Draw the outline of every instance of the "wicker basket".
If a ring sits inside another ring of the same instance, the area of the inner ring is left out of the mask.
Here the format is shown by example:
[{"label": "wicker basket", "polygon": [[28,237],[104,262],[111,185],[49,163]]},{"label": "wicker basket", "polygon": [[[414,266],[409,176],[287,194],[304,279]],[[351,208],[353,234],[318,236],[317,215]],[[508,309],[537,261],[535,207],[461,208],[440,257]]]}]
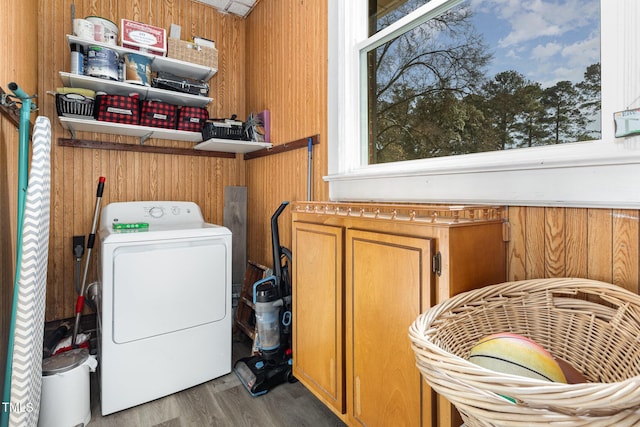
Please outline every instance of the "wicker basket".
[{"label": "wicker basket", "polygon": [[172,38],[168,38],[168,49],[167,56],[176,59],[217,69],[218,67],[218,53],[217,49],[198,45],[192,42],[189,42]]},{"label": "wicker basket", "polygon": [[[503,283],[459,294],[421,314],[410,327],[409,334],[419,370],[428,384],[457,407],[467,427],[520,426],[640,426],[640,296],[608,283],[584,279],[541,279]],[[569,362],[587,378],[588,382],[581,384],[553,383],[495,372],[478,366],[466,360],[470,350],[481,337],[498,332],[517,333],[533,339],[556,356]],[[511,403],[501,396],[510,396],[518,403]]]}]

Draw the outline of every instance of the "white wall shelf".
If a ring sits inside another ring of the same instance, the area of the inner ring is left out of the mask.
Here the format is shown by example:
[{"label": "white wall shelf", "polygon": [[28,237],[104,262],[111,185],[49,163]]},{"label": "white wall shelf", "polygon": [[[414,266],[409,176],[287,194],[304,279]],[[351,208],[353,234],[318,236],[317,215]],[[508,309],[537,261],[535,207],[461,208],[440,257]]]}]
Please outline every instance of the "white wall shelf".
[{"label": "white wall shelf", "polygon": [[73,138],[76,138],[76,132],[82,131],[87,132],[93,132],[137,137],[141,139],[141,144],[149,138],[167,139],[192,142],[199,142],[202,140],[201,133],[151,127],[108,122],[95,120],[66,117],[60,116],[59,119],[63,127],[71,132]]},{"label": "white wall shelf", "polygon": [[242,153],[244,154],[267,148],[271,148],[272,144],[268,143],[247,141],[213,138],[202,142],[193,147],[197,150],[215,151],[226,152]]},{"label": "white wall shelf", "polygon": [[93,132],[129,136],[140,138],[140,143],[143,144],[147,139],[152,138],[183,141],[199,143],[193,147],[194,150],[211,151],[230,153],[247,153],[267,148],[271,148],[272,144],[256,142],[213,138],[203,142],[201,133],[134,125],[116,123],[87,119],[74,118],[61,116],[59,119],[63,127],[71,132],[72,138],[76,139],[76,132]]},{"label": "white wall shelf", "polygon": [[212,98],[161,89],[140,85],[123,82],[64,72],[59,72],[62,83],[65,87],[82,88],[105,92],[111,95],[118,95],[127,96],[133,93],[139,94],[141,100],[150,99],[163,101],[174,105],[178,105],[198,107],[206,107],[212,100]]},{"label": "white wall shelf", "polygon": [[176,59],[154,54],[149,52],[142,52],[124,47],[101,43],[84,39],[71,35],[67,35],[67,40],[69,44],[78,44],[85,47],[92,46],[99,46],[117,51],[121,55],[128,53],[140,54],[148,57],[152,60],[151,67],[153,71],[163,72],[167,72],[172,74],[197,80],[208,81],[217,73],[217,69]]},{"label": "white wall shelf", "polygon": [[[197,143],[193,148],[181,150],[180,154],[192,153],[197,156],[203,152],[220,153],[248,153],[273,147],[270,143],[265,143],[211,138],[203,142],[201,133],[134,125],[115,123],[82,118],[60,116],[59,120],[63,128],[70,131],[74,140],[77,132],[90,132],[130,136],[139,138],[141,147],[148,138],[183,141]],[[176,105],[202,107],[206,107],[212,100],[211,98],[117,81],[63,72],[59,72],[63,85],[69,87],[82,88],[105,92],[109,94],[126,96],[137,92],[141,100],[154,99]],[[217,69],[149,53],[87,40],[67,34],[68,45],[77,44],[87,47],[95,45],[114,50],[120,55],[127,53],[141,54],[151,58],[151,67],[153,71],[166,72],[183,77],[198,80],[207,81],[216,73]],[[99,143],[92,145],[93,141],[85,141],[82,145],[66,141],[67,146],[97,147]],[[108,143],[109,149],[116,149],[118,144]],[[124,149],[132,149],[131,144],[121,144]],[[155,151],[164,147],[148,147]],[[176,152],[167,150],[168,155]]]}]

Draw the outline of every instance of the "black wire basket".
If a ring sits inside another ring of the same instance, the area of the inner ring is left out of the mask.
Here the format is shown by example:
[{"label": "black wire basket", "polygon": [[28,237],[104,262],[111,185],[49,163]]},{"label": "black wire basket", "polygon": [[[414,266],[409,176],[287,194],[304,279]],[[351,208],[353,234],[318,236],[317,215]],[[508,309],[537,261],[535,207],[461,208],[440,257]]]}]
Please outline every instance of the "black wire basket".
[{"label": "black wire basket", "polygon": [[202,132],[202,137],[204,141],[213,138],[226,139],[239,140],[243,140],[243,128],[242,124],[233,124],[228,121],[220,121],[208,120],[204,125]]},{"label": "black wire basket", "polygon": [[58,93],[56,96],[56,107],[58,116],[70,117],[74,118],[93,119],[94,103],[94,99],[78,94],[68,93],[70,94],[64,94]]}]

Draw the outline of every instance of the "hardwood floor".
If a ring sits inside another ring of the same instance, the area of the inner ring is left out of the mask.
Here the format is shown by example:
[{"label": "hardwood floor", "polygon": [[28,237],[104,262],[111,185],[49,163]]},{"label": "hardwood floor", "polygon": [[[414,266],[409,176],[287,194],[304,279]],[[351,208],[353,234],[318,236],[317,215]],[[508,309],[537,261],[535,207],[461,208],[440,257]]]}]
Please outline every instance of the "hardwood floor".
[{"label": "hardwood floor", "polygon": [[[234,372],[225,376],[157,400],[129,409],[105,416],[100,415],[99,392],[95,375],[91,373],[91,410],[92,414],[91,427],[141,427],[244,426],[277,427],[300,426],[320,427],[327,426],[342,426],[346,425],[299,383],[286,383],[278,386],[266,394],[255,398],[250,395],[242,385]],[[233,341],[233,361],[250,354],[250,347],[247,341]]]}]

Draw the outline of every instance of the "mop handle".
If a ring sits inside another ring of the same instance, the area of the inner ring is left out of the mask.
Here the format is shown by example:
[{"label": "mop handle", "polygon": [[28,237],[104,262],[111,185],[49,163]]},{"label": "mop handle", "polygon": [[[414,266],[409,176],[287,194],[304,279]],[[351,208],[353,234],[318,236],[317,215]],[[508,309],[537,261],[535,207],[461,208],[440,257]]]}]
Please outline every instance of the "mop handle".
[{"label": "mop handle", "polygon": [[100,206],[104,188],[104,185],[106,178],[100,176],[96,196],[97,197],[95,210],[91,232],[88,239],[85,265],[80,293],[77,298],[75,310],[76,317],[71,345],[74,346],[76,342],[77,332],[78,334],[80,316],[84,307],[84,297],[86,282],[90,261],[91,252],[94,245],[98,218],[99,218]]},{"label": "mop handle", "polygon": [[[87,249],[88,249],[85,264],[80,295],[84,301],[84,294],[89,266],[91,250],[93,249],[95,241],[95,234],[97,226],[97,222],[99,217],[100,207],[103,191],[104,189],[105,177],[100,177],[99,180],[96,196],[97,197],[94,217],[91,232],[88,238]],[[80,307],[80,311],[83,309]]]},{"label": "mop handle", "polygon": [[[88,249],[92,249],[94,245],[96,228],[97,228],[97,223],[99,215],[100,206],[104,188],[104,184],[106,179],[105,177],[101,177],[100,176],[96,194],[97,199],[96,204],[95,213],[93,221],[91,234],[89,235],[87,247]],[[83,280],[86,280],[86,268],[85,271],[85,276]]]}]

